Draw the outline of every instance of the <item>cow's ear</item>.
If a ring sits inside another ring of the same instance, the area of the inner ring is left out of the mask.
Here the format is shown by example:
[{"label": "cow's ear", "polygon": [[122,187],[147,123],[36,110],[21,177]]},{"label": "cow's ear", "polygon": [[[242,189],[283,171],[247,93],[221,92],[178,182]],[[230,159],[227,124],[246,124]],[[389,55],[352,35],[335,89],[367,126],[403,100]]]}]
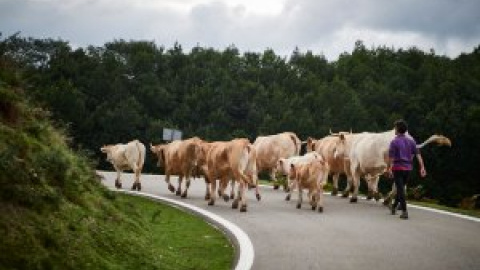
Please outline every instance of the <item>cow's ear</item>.
[{"label": "cow's ear", "polygon": [[311,146],[312,151],[315,151],[315,142],[313,142],[312,141]]},{"label": "cow's ear", "polygon": [[278,161],[281,166],[283,166],[283,160],[282,159],[278,159],[280,160]]},{"label": "cow's ear", "polygon": [[340,137],[341,140],[345,140],[345,137],[343,133],[342,134],[341,132]]}]

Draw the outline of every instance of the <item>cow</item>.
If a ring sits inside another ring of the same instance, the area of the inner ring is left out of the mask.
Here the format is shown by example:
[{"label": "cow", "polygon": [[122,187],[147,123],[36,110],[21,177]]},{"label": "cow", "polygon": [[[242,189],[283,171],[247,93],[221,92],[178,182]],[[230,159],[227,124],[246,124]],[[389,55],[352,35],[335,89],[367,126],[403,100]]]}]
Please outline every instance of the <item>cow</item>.
[{"label": "cow", "polygon": [[[285,132],[280,134],[265,136],[261,136],[257,137],[253,144],[255,148],[257,156],[257,173],[265,171],[269,173],[271,179],[274,183],[274,188],[278,189],[279,185],[276,179],[276,163],[281,158],[288,158],[293,156],[297,156],[300,154],[301,142],[295,133],[291,132]],[[285,191],[286,189],[286,185],[284,185]],[[258,193],[258,187],[257,189],[257,195]]]},{"label": "cow", "polygon": [[238,208],[239,201],[241,205],[240,212],[247,212],[246,196],[245,192],[248,185],[257,186],[256,163],[256,154],[255,149],[250,143],[248,139],[236,139],[226,142],[216,142],[209,150],[207,156],[207,176],[210,187],[210,200],[208,205],[215,205],[217,179],[219,179],[219,195],[223,196],[226,201],[230,198],[222,193],[227,186],[229,180],[233,178],[239,185],[238,195],[234,200],[232,204],[233,209]]},{"label": "cow", "polygon": [[146,150],[144,144],[137,140],[134,140],[126,144],[105,145],[100,148],[101,152],[107,154],[107,160],[112,164],[116,171],[117,175],[115,182],[115,187],[118,189],[122,187],[121,178],[120,179],[121,173],[125,170],[132,170],[135,175],[135,180],[133,184],[131,189],[140,191],[141,189],[140,177],[144,164],[145,160],[145,156]]},{"label": "cow", "polygon": [[308,193],[309,201],[311,206],[314,211],[318,208],[318,212],[323,212],[323,188],[326,183],[326,179],[325,175],[327,172],[327,166],[323,160],[319,159],[314,159],[309,162],[301,164],[290,164],[290,171],[288,177],[290,180],[298,186],[298,199],[296,207],[300,210],[303,200],[303,189],[308,189]]},{"label": "cow", "polygon": [[315,152],[311,152],[301,156],[295,156],[288,158],[281,158],[277,161],[276,170],[277,175],[287,176],[287,187],[288,185],[286,200],[289,200],[294,188],[296,185],[295,180],[288,177],[292,164],[297,165],[309,163],[310,161],[318,159],[319,160],[323,160],[322,156]]},{"label": "cow", "polygon": [[[378,177],[385,172],[387,168],[389,144],[395,138],[395,129],[381,133],[372,133],[366,132],[350,135],[338,134],[337,142],[335,148],[335,158],[342,158],[348,161],[347,169],[352,176],[353,194],[350,202],[355,203],[357,200],[360,177],[367,175],[374,178],[378,184]],[[416,147],[421,148],[430,143],[436,143],[440,145],[451,145],[450,140],[442,135],[433,135],[423,143]],[[376,183],[373,188],[373,193],[378,194],[378,189]],[[407,132],[406,136],[412,137]]]},{"label": "cow", "polygon": [[[165,180],[168,185],[169,190],[182,198],[186,198],[190,184],[191,178],[194,175],[198,168],[198,160],[201,153],[200,147],[202,140],[196,137],[184,140],[176,140],[169,143],[168,144],[150,145],[150,149],[157,158],[158,160],[157,165],[160,167],[164,167],[165,171]],[[171,175],[178,175],[178,186],[176,190],[170,182]],[[182,194],[182,183],[184,177],[186,180],[185,189]]]}]

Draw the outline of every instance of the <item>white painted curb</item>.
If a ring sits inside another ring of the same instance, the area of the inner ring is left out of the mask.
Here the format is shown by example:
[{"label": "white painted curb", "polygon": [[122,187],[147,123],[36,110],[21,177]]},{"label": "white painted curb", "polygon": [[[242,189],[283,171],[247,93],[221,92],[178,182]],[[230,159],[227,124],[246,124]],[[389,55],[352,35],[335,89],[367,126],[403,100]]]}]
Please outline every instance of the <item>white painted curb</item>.
[{"label": "white painted curb", "polygon": [[[419,209],[436,213],[455,217],[459,218],[476,222],[480,222],[480,218],[465,215],[457,213],[455,213],[443,210],[422,206],[407,203],[408,207]],[[273,186],[267,185],[260,185],[258,186],[269,188],[273,188]],[[366,197],[362,196],[358,196],[359,198],[366,199]],[[329,192],[324,192],[325,195],[332,194]]]},{"label": "white painted curb", "polygon": [[245,232],[233,223],[217,215],[196,206],[165,197],[154,195],[142,192],[125,190],[119,190],[117,191],[133,195],[138,195],[162,201],[188,210],[200,215],[220,226],[231,236],[232,240],[235,240],[237,248],[237,262],[234,270],[248,270],[252,268],[254,257],[254,249],[251,240]]}]

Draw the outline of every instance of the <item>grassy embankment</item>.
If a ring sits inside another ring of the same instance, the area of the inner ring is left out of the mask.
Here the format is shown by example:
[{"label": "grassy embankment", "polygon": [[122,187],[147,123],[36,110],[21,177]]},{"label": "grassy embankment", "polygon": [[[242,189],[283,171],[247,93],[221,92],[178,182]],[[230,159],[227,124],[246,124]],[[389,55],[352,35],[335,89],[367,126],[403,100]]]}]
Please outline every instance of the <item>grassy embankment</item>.
[{"label": "grassy embankment", "polygon": [[46,112],[29,106],[20,91],[6,86],[0,82],[0,236],[0,269],[228,269],[232,267],[233,247],[224,235],[198,218],[171,207],[140,198],[113,193],[102,186],[96,178],[92,165],[86,157],[72,151],[68,146],[66,136],[51,125]]}]

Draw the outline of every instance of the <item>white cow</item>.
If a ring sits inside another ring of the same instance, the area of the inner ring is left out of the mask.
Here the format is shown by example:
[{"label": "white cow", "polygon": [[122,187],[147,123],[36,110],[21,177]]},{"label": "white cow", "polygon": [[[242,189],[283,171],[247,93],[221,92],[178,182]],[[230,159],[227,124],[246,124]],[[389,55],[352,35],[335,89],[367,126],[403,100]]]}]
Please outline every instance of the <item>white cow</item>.
[{"label": "white cow", "polygon": [[[368,175],[374,183],[371,188],[376,196],[378,193],[378,177],[385,172],[387,168],[388,156],[388,152],[391,141],[395,138],[395,130],[391,130],[383,133],[369,133],[367,132],[349,135],[345,136],[341,134],[339,135],[335,149],[335,157],[342,157],[347,160],[349,165],[347,169],[352,176],[353,194],[350,202],[357,202],[358,190],[359,189],[360,177]],[[430,143],[434,142],[440,145],[451,145],[450,140],[442,135],[433,135],[423,143],[416,147],[421,148]],[[406,136],[411,137],[407,131]]]},{"label": "white cow", "polygon": [[301,142],[295,133],[291,132],[285,132],[279,134],[267,136],[258,136],[253,144],[255,148],[257,156],[257,173],[264,171],[269,172],[271,178],[274,182],[275,189],[279,187],[276,181],[276,167],[277,161],[281,158],[287,158],[300,155]]},{"label": "white cow", "polygon": [[135,177],[135,181],[131,189],[141,191],[140,175],[144,165],[145,159],[145,154],[146,150],[144,144],[137,140],[134,140],[126,144],[105,145],[100,149],[103,154],[104,152],[107,156],[107,160],[112,164],[115,169],[117,173],[117,177],[115,181],[115,188],[121,188],[122,186],[120,177],[122,171],[127,170],[133,170]]}]

